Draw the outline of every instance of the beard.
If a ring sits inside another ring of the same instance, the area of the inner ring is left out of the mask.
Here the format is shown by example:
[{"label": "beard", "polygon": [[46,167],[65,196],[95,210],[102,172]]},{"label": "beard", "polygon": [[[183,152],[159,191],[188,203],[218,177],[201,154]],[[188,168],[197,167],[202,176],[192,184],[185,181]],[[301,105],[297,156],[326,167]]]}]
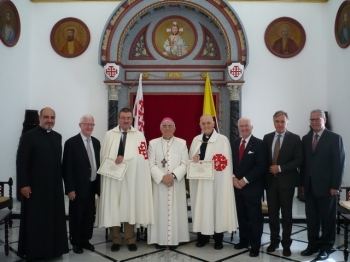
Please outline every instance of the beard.
[{"label": "beard", "polygon": [[67,36],[67,41],[69,42],[74,40],[74,37],[72,36]]}]

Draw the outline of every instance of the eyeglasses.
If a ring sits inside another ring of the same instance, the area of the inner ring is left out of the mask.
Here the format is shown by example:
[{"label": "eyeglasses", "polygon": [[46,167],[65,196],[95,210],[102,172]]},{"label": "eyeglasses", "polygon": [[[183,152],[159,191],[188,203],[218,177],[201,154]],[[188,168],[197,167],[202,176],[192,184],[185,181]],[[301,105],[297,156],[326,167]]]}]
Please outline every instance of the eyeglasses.
[{"label": "eyeglasses", "polygon": [[95,125],[96,124],[84,123],[79,123],[85,126],[86,127],[94,127]]},{"label": "eyeglasses", "polygon": [[132,117],[121,117],[119,118],[123,121],[131,121],[132,119]]},{"label": "eyeglasses", "polygon": [[247,128],[252,126],[247,124],[245,125],[239,125],[239,128]]},{"label": "eyeglasses", "polygon": [[308,120],[311,122],[316,122],[317,123],[322,122],[320,121],[324,118],[313,118]]}]

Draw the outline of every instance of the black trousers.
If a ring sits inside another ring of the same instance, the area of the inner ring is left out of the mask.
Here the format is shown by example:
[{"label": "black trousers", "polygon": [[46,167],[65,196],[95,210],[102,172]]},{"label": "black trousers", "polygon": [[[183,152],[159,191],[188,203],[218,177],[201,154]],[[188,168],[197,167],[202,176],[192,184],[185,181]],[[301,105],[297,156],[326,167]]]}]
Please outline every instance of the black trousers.
[{"label": "black trousers", "polygon": [[[337,203],[337,195],[333,196],[329,194],[329,196],[322,197],[318,197],[314,195],[311,187],[308,192],[305,196],[305,209],[307,226],[308,238],[308,247],[314,249],[319,248],[321,251],[330,252],[334,244],[335,240],[336,221]],[[320,234],[320,228],[321,230],[321,237]]]},{"label": "black trousers", "polygon": [[[292,226],[293,220],[292,215],[293,197],[294,199],[295,188],[279,188],[277,184],[277,179],[274,179],[266,190],[267,201],[268,207],[269,220],[269,224],[271,235],[271,242],[277,244],[282,242],[283,247],[290,247],[292,242],[291,238]],[[280,223],[282,224],[282,238],[281,240],[280,233]],[[280,213],[282,218],[280,222]]]},{"label": "black trousers", "polygon": [[263,222],[262,207],[261,200],[262,196],[244,196],[240,194],[235,194],[236,200],[237,215],[238,217],[240,242],[246,244],[251,244],[251,249],[260,249],[261,243],[261,238],[263,231]]},{"label": "black trousers", "polygon": [[93,228],[95,217],[95,181],[91,182],[91,186],[87,198],[80,198],[77,194],[77,196],[73,201],[69,201],[69,222],[70,236],[71,244],[75,246],[77,245],[81,246],[86,243],[92,238],[93,232]]}]

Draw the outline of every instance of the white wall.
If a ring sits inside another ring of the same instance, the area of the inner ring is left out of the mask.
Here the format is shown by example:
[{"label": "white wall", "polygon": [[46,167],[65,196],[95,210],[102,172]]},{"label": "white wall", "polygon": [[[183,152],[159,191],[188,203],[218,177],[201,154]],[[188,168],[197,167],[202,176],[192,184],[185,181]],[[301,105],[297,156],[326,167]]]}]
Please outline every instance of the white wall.
[{"label": "white wall", "polygon": [[[2,93],[0,97],[0,117],[2,124],[0,135],[1,142],[0,153],[0,179],[6,179],[10,176],[15,177],[15,156],[24,117],[25,109],[40,109],[48,105],[55,109],[57,117],[55,129],[62,134],[64,141],[79,132],[78,123],[81,115],[88,113],[94,116],[96,125],[94,135],[101,140],[107,128],[107,91],[104,84],[103,70],[98,64],[98,51],[101,34],[105,24],[118,2],[93,2],[45,3],[37,4],[21,0],[13,0],[20,14],[22,30],[18,44],[14,48],[9,48],[0,43],[1,70],[0,75]],[[242,21],[248,38],[250,56],[242,93],[242,115],[253,119],[255,136],[262,138],[264,134],[273,131],[272,116],[275,111],[281,109],[286,110],[290,116],[289,130],[302,136],[307,132],[309,113],[312,109],[317,108],[329,111],[333,129],[342,135],[348,149],[350,142],[350,135],[345,132],[349,126],[345,113],[350,110],[346,100],[350,96],[347,81],[343,76],[349,72],[349,62],[350,48],[344,50],[339,48],[334,38],[334,20],[341,1],[330,1],[326,3],[302,3],[262,2],[230,2]],[[283,59],[275,56],[269,52],[265,45],[264,38],[265,29],[272,20],[283,16],[292,17],[302,24],[306,33],[306,43],[304,49],[295,58]],[[54,52],[50,43],[50,31],[57,21],[67,17],[75,17],[85,22],[90,29],[91,39],[88,49],[78,58],[63,58]]]}]

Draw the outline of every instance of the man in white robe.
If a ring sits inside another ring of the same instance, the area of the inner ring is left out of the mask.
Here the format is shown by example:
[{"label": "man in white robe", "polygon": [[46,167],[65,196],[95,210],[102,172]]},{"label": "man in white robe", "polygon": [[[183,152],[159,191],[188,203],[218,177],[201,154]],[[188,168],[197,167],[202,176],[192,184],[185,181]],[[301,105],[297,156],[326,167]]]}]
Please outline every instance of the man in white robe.
[{"label": "man in white robe", "polygon": [[[117,165],[124,161],[128,162],[128,168],[122,180],[118,180],[105,176],[101,176],[101,188],[99,204],[97,210],[97,225],[100,227],[110,227],[112,242],[111,252],[115,252],[119,251],[122,241],[120,233],[120,225],[124,221],[124,237],[130,251],[137,251],[136,236],[134,230],[134,225],[147,225],[153,223],[153,213],[152,190],[151,177],[149,168],[147,148],[145,138],[143,134],[131,126],[133,114],[129,108],[124,108],[120,110],[118,118],[118,126],[107,132],[102,143],[100,155],[102,164],[105,157],[114,158]],[[123,139],[127,139],[123,147]]]},{"label": "man in white robe", "polygon": [[156,244],[156,249],[164,248],[168,245],[170,249],[176,249],[180,242],[189,242],[189,236],[187,208],[186,194],[185,177],[187,166],[188,156],[188,152],[185,140],[175,137],[174,133],[176,129],[175,124],[171,118],[164,118],[161,123],[160,128],[163,137],[154,139],[149,142],[149,147],[148,151],[150,168],[152,177],[153,197],[153,202],[155,214],[155,223],[148,226],[148,244]]},{"label": "man in white robe", "polygon": [[198,233],[198,241],[196,244],[197,247],[202,247],[209,243],[210,235],[214,235],[215,244],[214,248],[218,250],[222,249],[223,232],[231,232],[236,231],[238,226],[235,201],[235,197],[233,191],[232,174],[233,176],[232,165],[232,154],[230,144],[228,139],[214,130],[214,123],[213,118],[209,115],[203,115],[200,119],[200,124],[203,134],[196,136],[192,142],[189,155],[190,159],[196,162],[203,160],[212,160],[214,167],[214,180],[200,179],[190,179],[190,194],[192,215],[193,227],[193,231]]}]

